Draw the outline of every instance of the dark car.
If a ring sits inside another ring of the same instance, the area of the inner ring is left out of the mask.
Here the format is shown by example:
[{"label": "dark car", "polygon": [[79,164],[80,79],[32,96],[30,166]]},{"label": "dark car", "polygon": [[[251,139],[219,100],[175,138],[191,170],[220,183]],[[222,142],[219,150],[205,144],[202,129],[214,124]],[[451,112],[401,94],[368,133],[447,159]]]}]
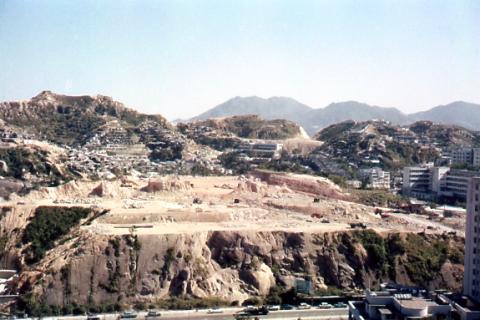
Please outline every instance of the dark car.
[{"label": "dark car", "polygon": [[282,304],[281,306],[281,310],[293,310],[295,307],[293,305],[287,304]]},{"label": "dark car", "polygon": [[251,319],[251,315],[249,313],[243,312],[238,313],[234,314],[234,319],[239,320],[244,320]]},{"label": "dark car", "polygon": [[263,306],[255,308],[245,311],[251,315],[266,315],[270,312],[269,311],[267,306]]}]

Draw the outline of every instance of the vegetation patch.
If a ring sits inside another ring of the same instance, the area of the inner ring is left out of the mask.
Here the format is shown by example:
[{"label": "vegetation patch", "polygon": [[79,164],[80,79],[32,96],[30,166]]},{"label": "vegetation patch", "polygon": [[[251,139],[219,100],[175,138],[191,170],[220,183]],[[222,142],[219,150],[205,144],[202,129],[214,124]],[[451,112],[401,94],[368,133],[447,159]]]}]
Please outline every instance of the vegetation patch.
[{"label": "vegetation patch", "polygon": [[368,254],[368,265],[374,267],[372,268],[383,270],[387,261],[387,248],[385,244],[385,240],[373,230],[365,230],[363,231],[354,231],[354,237],[358,239],[362,244]]},{"label": "vegetation patch", "polygon": [[408,204],[408,200],[398,195],[392,194],[391,192],[383,190],[350,190],[356,202],[370,206],[377,206],[395,208],[399,208],[407,204]]},{"label": "vegetation patch", "polygon": [[422,236],[415,234],[409,234],[406,239],[405,246],[405,251],[407,255],[407,260],[405,264],[405,267],[411,279],[416,283],[422,284],[424,285],[435,278],[438,274],[442,266],[449,257],[449,247],[448,242],[441,240],[428,241]]},{"label": "vegetation patch", "polygon": [[35,263],[42,259],[47,251],[53,248],[56,241],[69,232],[71,228],[78,224],[80,220],[86,218],[92,210],[88,208],[76,207],[47,207],[45,206],[36,208],[34,219],[26,226],[22,239],[22,244],[29,244],[26,250],[27,258],[27,263]]}]

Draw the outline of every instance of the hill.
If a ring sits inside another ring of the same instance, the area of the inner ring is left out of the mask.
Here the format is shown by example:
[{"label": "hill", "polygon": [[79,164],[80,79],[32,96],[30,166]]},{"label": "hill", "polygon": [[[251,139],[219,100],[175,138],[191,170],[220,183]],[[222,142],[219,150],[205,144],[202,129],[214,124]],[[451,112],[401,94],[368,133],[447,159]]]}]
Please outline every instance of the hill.
[{"label": "hill", "polygon": [[162,116],[141,114],[106,96],[71,96],[56,94],[49,91],[44,91],[27,101],[15,102],[0,102],[0,118],[8,125],[19,127],[40,139],[50,141],[62,145],[80,145],[86,142],[94,132],[111,120],[120,120],[125,127],[131,127],[136,126],[147,120],[155,122],[162,126],[168,126],[167,121]]},{"label": "hill", "polygon": [[412,114],[408,117],[412,120],[428,120],[445,124],[453,124],[474,130],[480,130],[480,105],[461,101],[457,101],[446,105],[438,106],[426,111]]},{"label": "hill", "polygon": [[362,121],[375,120],[384,120],[399,124],[403,124],[408,122],[408,117],[397,109],[395,108],[385,108],[376,106],[372,106],[367,104],[354,101],[345,101],[347,102],[332,103],[326,107],[321,109],[314,109],[307,114],[302,125],[311,133],[315,132],[330,125],[348,120]]},{"label": "hill", "polygon": [[287,119],[301,124],[304,115],[313,109],[291,98],[285,97],[273,97],[266,99],[255,96],[249,97],[235,97],[191,119],[192,120],[205,120],[211,118],[217,118],[228,117],[238,115],[244,115],[253,114],[258,115],[262,118],[270,120],[273,119]]},{"label": "hill", "polygon": [[297,124],[291,121],[281,119],[265,120],[257,115],[242,115],[223,118],[214,118],[206,120],[200,120],[188,123],[181,123],[177,125],[178,130],[189,138],[194,140],[197,144],[207,145],[218,150],[222,150],[236,146],[242,142],[240,138],[249,139],[282,140],[299,137],[302,134],[301,129]]},{"label": "hill", "polygon": [[408,126],[400,126],[381,121],[367,121],[363,122],[345,121],[328,127],[318,132],[315,139],[325,142],[315,151],[328,155],[331,159],[335,159],[340,162],[349,163],[359,167],[379,166],[387,170],[398,169],[408,165],[414,165],[434,161],[440,157],[440,149],[446,150],[465,145],[479,146],[480,135],[475,132],[456,126],[438,124],[428,121],[420,121]]},{"label": "hill", "polygon": [[456,102],[443,106],[435,107],[427,111],[407,115],[395,108],[388,108],[352,101],[333,103],[324,108],[312,108],[293,99],[284,97],[274,97],[266,99],[258,97],[235,97],[192,119],[193,120],[205,119],[217,117],[226,117],[235,115],[256,114],[266,119],[286,119],[296,122],[301,126],[311,135],[330,125],[348,120],[358,121],[379,120],[389,121],[395,124],[406,124],[421,120],[427,120],[439,123],[457,125],[473,130],[480,130],[480,105],[466,102]]}]

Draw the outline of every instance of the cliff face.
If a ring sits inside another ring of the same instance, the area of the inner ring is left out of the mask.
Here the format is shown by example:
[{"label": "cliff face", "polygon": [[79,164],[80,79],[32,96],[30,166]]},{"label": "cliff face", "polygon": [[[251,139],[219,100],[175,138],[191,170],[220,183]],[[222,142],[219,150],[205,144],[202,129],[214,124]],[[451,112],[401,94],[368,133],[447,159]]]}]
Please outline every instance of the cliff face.
[{"label": "cliff face", "polygon": [[399,283],[456,290],[460,288],[463,274],[462,259],[463,244],[459,238],[428,235],[404,234],[392,234],[381,236],[372,231],[318,233],[254,232],[224,231],[175,235],[130,235],[118,236],[96,235],[78,230],[70,235],[68,239],[49,252],[42,261],[33,266],[25,266],[16,288],[21,292],[30,292],[49,305],[129,303],[140,300],[145,301],[174,296],[215,297],[230,301],[242,301],[251,296],[265,296],[274,286],[293,287],[297,277],[312,279],[317,290],[335,287],[345,289],[362,288],[388,281],[395,281]]}]

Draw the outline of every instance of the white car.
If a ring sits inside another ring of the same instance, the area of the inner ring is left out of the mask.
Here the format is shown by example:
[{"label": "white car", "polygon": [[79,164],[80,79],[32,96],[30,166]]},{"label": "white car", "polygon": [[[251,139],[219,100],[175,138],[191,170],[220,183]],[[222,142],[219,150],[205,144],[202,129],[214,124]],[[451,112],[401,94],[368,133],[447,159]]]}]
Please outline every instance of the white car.
[{"label": "white car", "polygon": [[303,310],[310,309],[311,307],[312,306],[304,302],[303,302],[299,304],[298,309]]},{"label": "white car", "polygon": [[266,308],[270,311],[277,311],[281,310],[281,309],[280,305],[271,305]]},{"label": "white car", "polygon": [[330,304],[325,302],[323,302],[317,307],[320,309],[332,309],[333,307],[334,306]]},{"label": "white car", "polygon": [[161,313],[159,311],[155,310],[149,310],[145,316],[145,319],[152,319],[156,318],[161,317]]},{"label": "white car", "polygon": [[225,312],[222,309],[218,308],[212,308],[208,310],[207,313],[212,314],[217,314]]}]

